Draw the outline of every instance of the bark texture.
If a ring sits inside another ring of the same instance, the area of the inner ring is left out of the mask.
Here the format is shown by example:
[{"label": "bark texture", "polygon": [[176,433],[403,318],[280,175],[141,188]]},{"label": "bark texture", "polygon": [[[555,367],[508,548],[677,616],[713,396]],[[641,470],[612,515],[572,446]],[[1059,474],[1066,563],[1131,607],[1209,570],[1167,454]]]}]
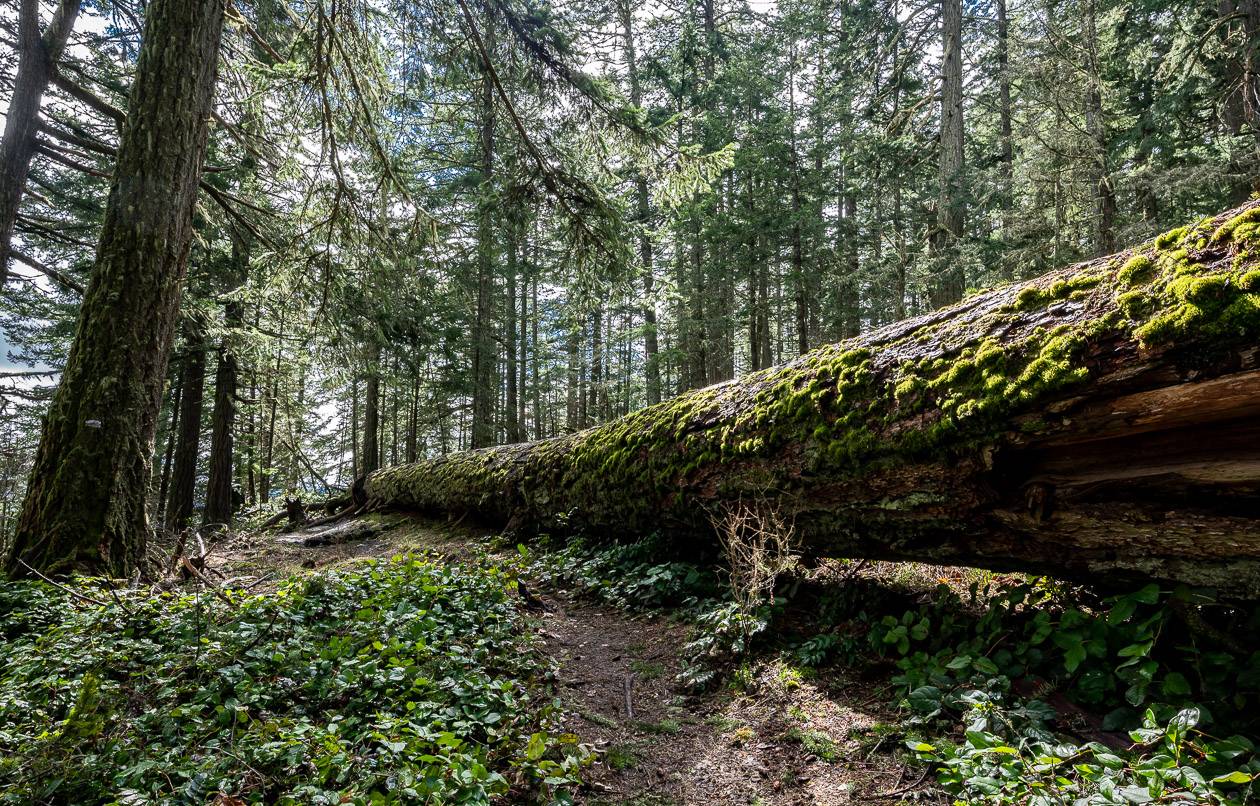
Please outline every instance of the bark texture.
[{"label": "bark texture", "polygon": [[947,252],[963,235],[965,223],[964,147],[965,139],[963,95],[962,26],[962,0],[941,0],[941,22],[942,44],[939,173],[939,191],[936,228],[931,236],[934,251],[944,254],[939,273],[930,291],[931,302],[935,308],[962,299],[966,284],[961,266]]},{"label": "bark texture", "polygon": [[461,453],[378,471],[364,480],[363,497],[372,505],[472,514],[508,528],[613,537],[665,529],[679,540],[712,540],[710,512],[769,499],[789,511],[808,551],[834,556],[907,559],[1113,580],[1152,578],[1216,586],[1231,596],[1260,597],[1260,384],[1260,213],[1260,202],[1170,233],[1129,252],[1070,266],[1027,283],[998,288],[945,309],[810,352],[789,363],[688,394],[577,434],[533,443]]},{"label": "bark texture", "polygon": [[206,362],[203,326],[195,320],[188,320],[183,330],[183,350],[181,374],[182,395],[178,420],[178,429],[170,485],[170,497],[165,510],[165,525],[170,531],[179,532],[188,527],[194,511],[198,461],[200,453]]},{"label": "bark texture", "polygon": [[239,390],[238,332],[244,322],[244,306],[237,293],[247,280],[251,245],[248,234],[233,233],[233,275],[227,288],[224,319],[225,333],[218,349],[206,495],[203,524],[230,527],[235,510],[234,489],[234,438]]},{"label": "bark texture", "polygon": [[97,255],[61,381],[49,408],[7,568],[14,576],[26,576],[28,566],[53,574],[79,571],[128,577],[143,558],[148,529],[145,505],[156,422],[182,288],[192,230],[192,215],[204,152],[224,11],[224,0],[154,0],[148,6],[127,121],[121,140]]}]

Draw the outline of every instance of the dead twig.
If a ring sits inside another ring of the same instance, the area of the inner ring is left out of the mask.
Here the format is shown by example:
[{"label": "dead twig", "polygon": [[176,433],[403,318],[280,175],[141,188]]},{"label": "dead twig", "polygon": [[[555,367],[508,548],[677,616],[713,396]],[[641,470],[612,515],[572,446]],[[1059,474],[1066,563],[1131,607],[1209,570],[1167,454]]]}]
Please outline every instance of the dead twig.
[{"label": "dead twig", "polygon": [[624,691],[624,699],[626,716],[627,720],[633,720],[634,714],[632,692],[635,675],[633,672],[625,676],[623,685]]},{"label": "dead twig", "polygon": [[918,779],[911,785],[887,792],[875,794],[868,797],[874,799],[884,799],[896,797],[906,794],[918,788],[923,784],[931,770],[931,767],[925,769]]},{"label": "dead twig", "polygon": [[47,583],[61,590],[71,596],[80,600],[103,607],[109,606],[106,602],[91,597],[76,591],[51,579],[32,567],[23,560],[19,558],[19,563],[42,580]]},{"label": "dead twig", "polygon": [[206,577],[191,561],[187,556],[182,559],[183,566],[186,570],[214,592],[217,596],[229,605],[234,606],[232,600],[219,587],[219,586]]},{"label": "dead twig", "polygon": [[359,510],[353,502],[340,511],[322,518],[302,524],[302,528],[307,529],[319,527],[333,523],[343,518],[359,514]]},{"label": "dead twig", "polygon": [[263,582],[274,577],[276,572],[272,571],[260,577],[244,587],[243,590],[249,591]]}]

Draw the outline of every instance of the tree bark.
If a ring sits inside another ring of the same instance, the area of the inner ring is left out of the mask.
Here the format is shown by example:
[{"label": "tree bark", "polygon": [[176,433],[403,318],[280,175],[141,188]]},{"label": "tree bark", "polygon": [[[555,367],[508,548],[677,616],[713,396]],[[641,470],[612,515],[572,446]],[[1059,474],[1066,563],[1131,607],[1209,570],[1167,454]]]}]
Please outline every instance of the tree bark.
[{"label": "tree bark", "polygon": [[[1010,63],[1009,30],[1007,0],[996,0],[997,39],[996,44],[998,95],[1001,194],[1000,205],[1002,213],[1001,232],[1003,239],[1009,241],[1013,238],[1014,182],[1014,162]],[[1007,263],[1004,274],[1007,280],[1014,279]]]},{"label": "tree bark", "polygon": [[1099,54],[1100,44],[1097,31],[1097,13],[1093,0],[1089,0],[1085,5],[1084,23],[1085,29],[1086,70],[1088,75],[1089,86],[1086,95],[1086,128],[1093,142],[1095,151],[1093,168],[1095,233],[1095,254],[1106,254],[1116,250],[1115,226],[1118,212],[1116,196],[1109,168],[1110,149],[1105,112],[1102,102],[1102,78]]},{"label": "tree bark", "polygon": [[947,309],[896,323],[731,382],[692,392],[581,433],[535,443],[453,455],[371,474],[362,495],[371,505],[470,514],[509,529],[617,537],[665,529],[678,540],[713,544],[711,519],[734,507],[770,505],[791,517],[807,551],[824,555],[929,561],[1114,581],[1147,578],[1210,585],[1236,596],[1260,596],[1260,523],[1250,516],[1260,504],[1260,316],[1260,201],[1202,224],[1174,231],[1134,251],[1061,269],[1039,279],[977,295]]},{"label": "tree bark", "polygon": [[39,30],[39,0],[22,0],[18,15],[18,36],[19,64],[7,112],[3,138],[0,142],[0,288],[7,280],[13,233],[20,204],[26,187],[31,162],[35,152],[41,102],[51,78],[57,61],[71,33],[80,8],[80,0],[61,0],[47,29],[42,35]]},{"label": "tree bark", "polygon": [[157,506],[156,519],[157,523],[164,523],[174,451],[178,429],[179,411],[181,407],[182,391],[184,383],[182,366],[176,379],[171,395],[170,415],[166,431],[166,443],[163,453],[155,505]]},{"label": "tree bark", "polygon": [[810,338],[808,323],[808,306],[801,226],[802,205],[801,198],[801,175],[795,124],[796,118],[795,87],[796,77],[796,52],[794,44],[790,49],[788,80],[789,118],[789,146],[791,217],[791,270],[794,293],[797,348],[798,354],[804,354],[809,350]]},{"label": "tree bark", "polygon": [[242,302],[234,296],[247,280],[251,246],[248,234],[234,233],[233,238],[233,262],[234,274],[231,280],[224,315],[225,334],[218,350],[214,392],[207,488],[203,523],[230,527],[235,509],[233,490],[234,466],[234,433],[237,409],[239,364],[236,352],[238,332],[243,323],[244,312]]},{"label": "tree bark", "polygon": [[518,254],[517,224],[509,221],[507,228],[505,287],[504,291],[505,315],[504,335],[505,339],[504,351],[506,360],[504,413],[505,419],[505,443],[523,442],[519,407],[518,366],[518,310],[517,306]]},{"label": "tree bark", "polygon": [[190,320],[184,328],[184,347],[182,361],[182,398],[178,420],[179,424],[165,522],[166,527],[176,533],[188,527],[193,511],[200,443],[205,376],[205,350],[203,330],[199,323]]},{"label": "tree bark", "polygon": [[[639,269],[643,280],[642,314],[644,318],[644,368],[646,401],[649,406],[659,403],[662,396],[659,354],[653,247],[650,229],[651,211],[647,178],[640,172],[635,173],[635,215],[638,232]],[[636,109],[642,106],[642,95],[633,25],[633,11],[630,0],[621,0],[618,6],[624,40],[624,54],[630,90],[630,102]]]},{"label": "tree bark", "polygon": [[145,556],[148,524],[145,508],[155,429],[192,234],[192,216],[204,154],[224,11],[223,0],[154,0],[148,6],[127,121],[121,139],[95,263],[60,384],[49,407],[14,542],[6,566],[11,576],[27,576],[29,566],[45,573],[62,574],[74,571],[129,577]]},{"label": "tree bark", "polygon": [[935,252],[943,258],[930,291],[933,308],[961,300],[965,287],[965,279],[957,261],[948,256],[949,249],[963,236],[965,218],[965,188],[963,182],[964,146],[962,46],[962,0],[942,0],[942,63],[938,206],[936,227],[932,241]]},{"label": "tree bark", "polygon": [[380,431],[379,427],[380,417],[380,361],[381,349],[379,343],[373,340],[368,349],[365,386],[364,421],[363,448],[363,474],[371,473],[380,467]]},{"label": "tree bark", "polygon": [[[481,179],[477,234],[477,259],[472,358],[472,401],[471,448],[485,447],[494,443],[495,431],[493,419],[496,391],[493,379],[497,356],[493,324],[493,302],[495,246],[493,186],[496,148],[495,141],[496,109],[489,65],[482,65],[483,73],[480,119]],[[495,26],[487,3],[486,9],[485,42],[488,54],[495,48]]]}]

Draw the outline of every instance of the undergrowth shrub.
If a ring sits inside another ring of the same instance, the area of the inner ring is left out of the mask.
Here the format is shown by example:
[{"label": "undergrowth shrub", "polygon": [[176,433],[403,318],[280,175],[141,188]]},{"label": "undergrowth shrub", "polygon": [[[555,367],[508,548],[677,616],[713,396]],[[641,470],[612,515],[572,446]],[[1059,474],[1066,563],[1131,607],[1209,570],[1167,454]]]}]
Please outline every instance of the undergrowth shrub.
[{"label": "undergrowth shrub", "polygon": [[[954,730],[962,739],[913,740],[907,744],[919,758],[938,767],[940,783],[966,803],[1018,804],[1243,803],[1255,798],[1260,767],[1251,739],[1260,724],[1260,652],[1241,639],[1260,628],[1255,611],[1226,606],[1200,590],[1161,591],[1155,584],[1130,593],[1105,598],[1044,580],[974,584],[965,595],[943,584],[918,606],[899,613],[861,610],[861,600],[839,593],[830,615],[843,626],[797,645],[797,656],[815,661],[831,656],[853,663],[892,662],[910,728],[927,737]],[[1202,612],[1212,612],[1225,629],[1202,629]],[[1110,737],[1112,746],[1080,737]]]},{"label": "undergrowth shrub", "polygon": [[632,542],[592,542],[577,536],[554,546],[546,537],[538,541],[538,551],[532,552],[523,545],[517,547],[527,562],[532,576],[553,587],[574,589],[612,605],[635,611],[646,611],[674,608],[694,610],[698,602],[718,596],[722,590],[717,575],[708,567],[673,556],[665,539],[656,533]]},{"label": "undergrowth shrub", "polygon": [[550,709],[544,665],[508,592],[515,580],[498,567],[446,566],[421,559],[397,559],[294,580],[272,593],[230,593],[231,605],[207,593],[108,592],[82,581],[79,588],[104,605],[89,604],[37,583],[0,583],[0,802],[85,804],[324,803],[485,803],[508,792],[563,799],[587,753],[572,735],[554,736],[548,729]]}]

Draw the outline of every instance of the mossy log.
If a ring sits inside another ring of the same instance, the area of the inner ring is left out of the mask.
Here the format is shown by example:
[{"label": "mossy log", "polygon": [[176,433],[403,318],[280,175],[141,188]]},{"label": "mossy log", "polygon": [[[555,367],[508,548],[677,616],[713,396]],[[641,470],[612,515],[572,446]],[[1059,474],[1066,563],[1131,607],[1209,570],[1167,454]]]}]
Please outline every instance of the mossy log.
[{"label": "mossy log", "polygon": [[712,515],[732,505],[768,500],[792,515],[805,550],[824,556],[900,559],[1042,573],[1108,582],[1150,579],[1215,587],[1229,597],[1260,598],[1260,274],[1260,202],[1166,233],[1143,246],[970,297],[957,305],[810,352],[786,364],[689,393],[586,431],[554,439],[461,453],[376,471],[358,489],[366,504],[477,516],[490,524],[526,532],[577,533],[610,538],[661,530],[681,540],[713,540]]}]

